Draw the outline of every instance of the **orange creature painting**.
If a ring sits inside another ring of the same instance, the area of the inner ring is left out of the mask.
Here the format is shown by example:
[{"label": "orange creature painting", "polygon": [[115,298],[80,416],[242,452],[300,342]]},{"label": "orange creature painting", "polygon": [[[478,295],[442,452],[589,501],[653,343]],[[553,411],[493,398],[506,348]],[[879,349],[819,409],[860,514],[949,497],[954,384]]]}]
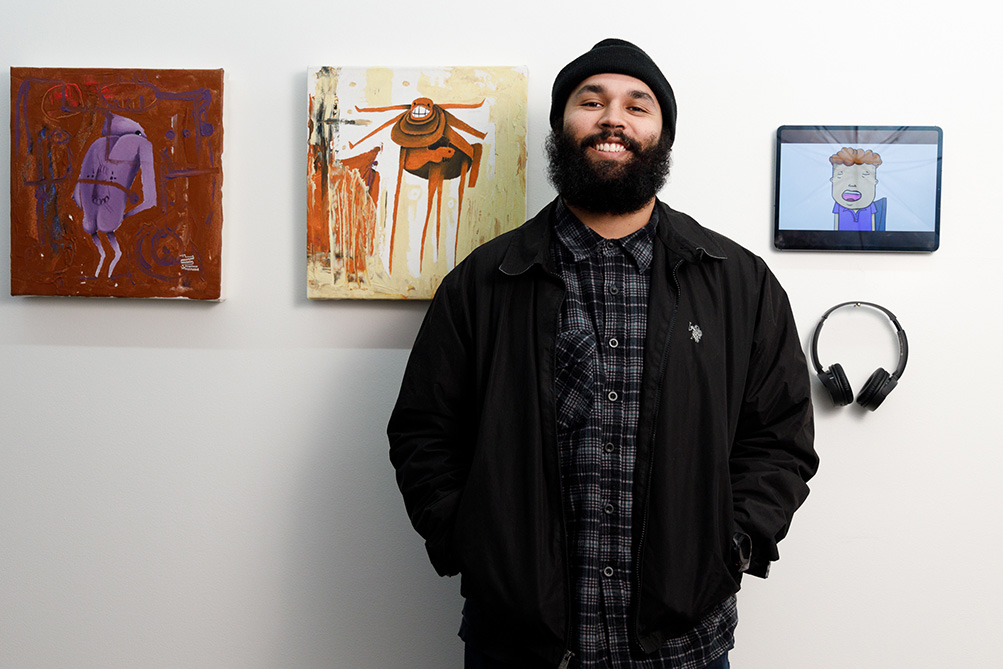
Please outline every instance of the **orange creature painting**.
[{"label": "orange creature painting", "polygon": [[462,131],[481,139],[486,137],[485,133],[477,130],[450,113],[449,109],[474,109],[483,105],[483,100],[476,104],[455,103],[438,105],[428,98],[418,98],[408,105],[367,108],[354,107],[358,112],[367,113],[405,110],[399,116],[386,122],[357,142],[348,144],[353,149],[392,124],[391,139],[401,147],[392,220],[390,259],[391,272],[393,267],[393,240],[395,239],[401,180],[405,171],[428,181],[427,207],[420,248],[420,258],[424,258],[424,246],[434,199],[436,203],[436,234],[437,248],[441,235],[441,215],[443,181],[459,178],[458,191],[457,224],[461,213],[465,186],[475,187],[482,155],[482,144],[468,142],[458,131]]},{"label": "orange creature painting", "polygon": [[444,276],[477,246],[521,224],[525,218],[527,72],[518,66],[404,68],[327,66],[308,69],[307,254],[307,294],[310,299],[430,299]]}]

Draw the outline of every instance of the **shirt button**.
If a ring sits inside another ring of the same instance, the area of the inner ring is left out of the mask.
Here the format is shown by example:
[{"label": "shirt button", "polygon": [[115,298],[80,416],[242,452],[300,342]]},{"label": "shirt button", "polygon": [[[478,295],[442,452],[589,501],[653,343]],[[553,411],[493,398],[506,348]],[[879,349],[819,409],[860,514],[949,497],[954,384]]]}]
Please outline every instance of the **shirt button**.
[{"label": "shirt button", "polygon": [[607,454],[611,454],[615,451],[616,447],[613,443],[609,442],[604,445],[604,450]]},{"label": "shirt button", "polygon": [[613,567],[609,566],[608,566],[603,569],[603,575],[607,577],[608,578],[613,576],[614,575],[614,571]]},{"label": "shirt button", "polygon": [[608,393],[608,397],[609,401],[614,402],[618,400],[618,393],[615,391],[611,391]]},{"label": "shirt button", "polygon": [[611,285],[608,290],[610,294],[611,294],[615,295],[619,293],[620,289],[617,285]]},{"label": "shirt button", "polygon": [[603,508],[604,512],[608,515],[612,514],[615,510],[615,506],[611,503],[607,503]]},{"label": "shirt button", "polygon": [[615,338],[611,338],[609,341],[609,346],[612,348],[617,348],[619,344],[618,340]]}]

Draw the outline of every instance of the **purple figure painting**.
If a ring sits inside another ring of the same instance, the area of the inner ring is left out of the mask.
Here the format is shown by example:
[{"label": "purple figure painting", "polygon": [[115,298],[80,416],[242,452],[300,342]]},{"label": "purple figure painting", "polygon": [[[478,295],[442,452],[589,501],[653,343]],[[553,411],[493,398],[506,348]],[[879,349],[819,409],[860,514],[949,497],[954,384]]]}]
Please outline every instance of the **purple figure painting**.
[{"label": "purple figure painting", "polygon": [[89,297],[221,299],[223,100],[223,70],[11,67],[11,295],[49,295]]},{"label": "purple figure painting", "polygon": [[[92,143],[85,154],[72,198],[84,212],[83,229],[92,239],[100,257],[94,276],[99,276],[107,255],[98,233],[104,234],[113,253],[107,272],[109,278],[123,254],[114,233],[126,218],[156,205],[156,189],[154,173],[153,147],[141,125],[133,120],[110,113],[105,122],[101,137]],[[142,201],[130,203],[130,190],[137,173],[141,174]]]}]

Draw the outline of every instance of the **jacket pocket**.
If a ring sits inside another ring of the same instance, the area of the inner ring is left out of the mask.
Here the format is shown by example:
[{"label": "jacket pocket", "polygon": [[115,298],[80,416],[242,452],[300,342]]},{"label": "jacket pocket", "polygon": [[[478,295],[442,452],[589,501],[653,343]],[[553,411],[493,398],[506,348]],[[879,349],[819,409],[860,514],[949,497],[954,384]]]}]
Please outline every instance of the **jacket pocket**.
[{"label": "jacket pocket", "polygon": [[555,394],[557,398],[557,420],[560,427],[566,430],[579,426],[588,416],[592,408],[594,389],[596,385],[597,355],[597,345],[593,333],[584,331],[567,331],[558,337],[556,349]]}]

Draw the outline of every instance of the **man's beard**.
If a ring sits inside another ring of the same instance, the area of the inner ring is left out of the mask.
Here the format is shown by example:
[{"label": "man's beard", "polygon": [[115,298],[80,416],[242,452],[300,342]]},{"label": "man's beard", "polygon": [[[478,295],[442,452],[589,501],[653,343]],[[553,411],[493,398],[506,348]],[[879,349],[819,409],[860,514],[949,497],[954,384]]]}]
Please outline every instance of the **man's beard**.
[{"label": "man's beard", "polygon": [[[637,141],[623,135],[621,131],[602,131],[577,142],[565,131],[552,130],[546,141],[546,148],[549,161],[548,178],[567,203],[593,213],[618,215],[638,211],[655,197],[664,184],[669,171],[671,146],[664,132],[657,143],[644,150]],[[630,160],[624,162],[608,161],[596,163],[586,156],[590,146],[616,136],[633,155]]]}]

